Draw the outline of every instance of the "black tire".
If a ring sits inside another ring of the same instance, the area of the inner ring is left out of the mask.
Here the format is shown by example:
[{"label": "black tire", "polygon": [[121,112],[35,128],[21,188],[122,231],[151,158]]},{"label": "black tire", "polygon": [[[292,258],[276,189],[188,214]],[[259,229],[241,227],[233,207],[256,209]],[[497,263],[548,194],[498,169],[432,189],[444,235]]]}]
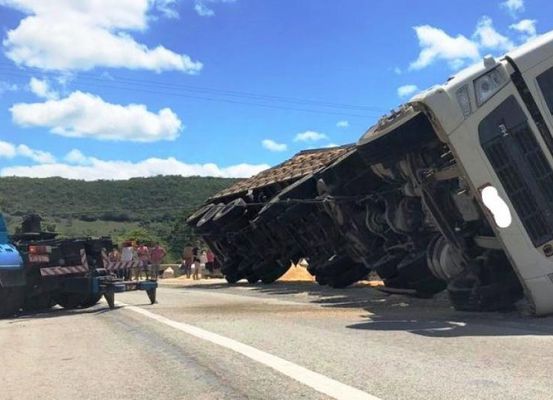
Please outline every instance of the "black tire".
[{"label": "black tire", "polygon": [[376,271],[383,280],[386,287],[396,289],[404,289],[414,291],[414,295],[418,297],[428,298],[446,289],[447,283],[437,278],[433,275],[428,267],[427,262],[426,252],[419,252],[405,255],[401,258],[396,255],[387,255],[377,262],[375,266]]},{"label": "black tire", "polygon": [[514,303],[520,299],[523,295],[521,286],[516,277],[510,277],[502,281],[486,285],[480,285],[477,281],[469,278],[457,279],[449,283],[447,288],[450,301],[454,308],[459,311],[479,312],[494,311],[506,311],[514,309]]},{"label": "black tire", "polygon": [[252,262],[245,259],[241,261],[237,268],[238,273],[241,275],[247,276],[252,274],[253,263]]},{"label": "black tire", "polygon": [[92,294],[88,296],[88,298],[83,301],[79,306],[82,308],[88,308],[93,306],[97,304],[100,300],[102,296],[101,294]]},{"label": "black tire", "polygon": [[426,252],[421,252],[417,254],[411,254],[404,258],[398,265],[398,274],[403,280],[407,282],[408,287],[415,290],[417,296],[424,297],[430,297],[446,289],[447,283],[444,281],[437,278],[433,275],[428,267],[427,261]]},{"label": "black tire", "polygon": [[65,309],[74,309],[79,308],[88,303],[90,295],[86,295],[74,293],[63,292],[58,294],[54,297],[56,303]]},{"label": "black tire", "polygon": [[324,286],[328,284],[328,278],[326,275],[317,274],[316,273],[315,278],[316,281],[319,285]]},{"label": "black tire", "polygon": [[384,280],[392,278],[397,275],[397,266],[402,259],[396,255],[390,254],[386,254],[375,263],[373,267],[381,279]]},{"label": "black tire", "polygon": [[254,275],[250,275],[246,277],[248,278],[247,279],[248,283],[252,284],[256,284],[260,280],[258,276]]},{"label": "black tire", "polygon": [[206,232],[210,230],[214,227],[213,218],[217,213],[221,209],[225,206],[221,203],[216,205],[215,205],[206,212],[198,221],[196,225],[196,230],[201,233]]},{"label": "black tire", "polygon": [[362,264],[356,264],[346,269],[341,273],[337,275],[333,276],[328,279],[328,285],[331,287],[336,289],[345,288],[367,277],[369,272],[369,270]]},{"label": "black tire", "polygon": [[229,284],[236,284],[240,279],[239,275],[235,274],[228,274],[224,276],[226,280]]},{"label": "black tire", "polygon": [[251,268],[253,273],[258,276],[265,275],[271,273],[274,269],[278,267],[278,265],[276,261],[263,261],[265,262],[258,263],[254,263]]},{"label": "black tire", "polygon": [[215,205],[213,204],[208,204],[203,206],[188,217],[186,221],[188,225],[192,226],[196,226],[196,225],[203,215],[204,215]]},{"label": "black tire", "polygon": [[432,276],[416,281],[411,284],[416,291],[415,296],[422,298],[430,298],[446,289],[447,283]]},{"label": "black tire", "polygon": [[370,270],[362,264],[354,262],[351,258],[347,256],[336,255],[332,257],[323,265],[313,269],[311,273],[315,275],[315,280],[321,285],[327,285],[333,288],[344,288],[351,285],[360,280],[366,278]]},{"label": "black tire", "polygon": [[238,275],[238,265],[240,264],[240,260],[232,259],[224,263],[221,267],[221,273],[224,275]]},{"label": "black tire", "polygon": [[263,284],[271,284],[278,280],[278,279],[288,271],[291,266],[291,265],[286,266],[277,264],[273,270],[267,272],[260,276],[260,278]]},{"label": "black tire", "polygon": [[237,198],[222,207],[218,211],[213,217],[213,223],[219,226],[223,226],[228,224],[240,218],[244,215],[247,205],[245,201],[241,198]]},{"label": "black tire", "polygon": [[0,287],[0,318],[8,318],[13,316],[19,312],[23,308],[25,296],[25,287],[12,287],[4,288]]},{"label": "black tire", "polygon": [[43,293],[36,296],[26,298],[24,304],[23,309],[26,311],[35,311],[46,310],[51,308],[57,303],[53,299],[50,293]]}]

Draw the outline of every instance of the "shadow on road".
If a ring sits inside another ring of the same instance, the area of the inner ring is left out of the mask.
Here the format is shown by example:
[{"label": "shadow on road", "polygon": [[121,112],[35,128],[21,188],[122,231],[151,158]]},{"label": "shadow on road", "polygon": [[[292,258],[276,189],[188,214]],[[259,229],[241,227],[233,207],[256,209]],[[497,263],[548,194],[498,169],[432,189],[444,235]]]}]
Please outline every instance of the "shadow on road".
[{"label": "shadow on road", "polygon": [[[39,319],[58,318],[64,316],[69,316],[89,314],[99,315],[111,311],[108,307],[100,304],[91,308],[83,309],[67,309],[55,307],[50,309],[34,311],[22,312],[16,316],[8,323],[12,324],[20,322],[24,322],[26,320],[34,320]],[[116,306],[115,310],[123,307],[121,306]]]},{"label": "shadow on road", "polygon": [[374,288],[366,287],[352,287],[344,289],[334,289],[311,283],[297,282],[276,282],[270,285],[257,284],[253,285],[240,282],[234,285],[220,284],[197,285],[187,286],[187,289],[218,290],[228,290],[234,288],[244,289],[273,296],[277,296],[307,299],[308,303],[321,305],[323,307],[359,309],[369,312],[364,315],[365,321],[345,326],[349,329],[380,331],[403,331],[418,335],[442,338],[469,336],[514,336],[537,335],[553,335],[553,317],[543,318],[532,317],[518,310],[508,312],[480,313],[471,313],[455,311],[451,306],[444,292],[432,299],[422,299],[393,294],[384,293]]}]

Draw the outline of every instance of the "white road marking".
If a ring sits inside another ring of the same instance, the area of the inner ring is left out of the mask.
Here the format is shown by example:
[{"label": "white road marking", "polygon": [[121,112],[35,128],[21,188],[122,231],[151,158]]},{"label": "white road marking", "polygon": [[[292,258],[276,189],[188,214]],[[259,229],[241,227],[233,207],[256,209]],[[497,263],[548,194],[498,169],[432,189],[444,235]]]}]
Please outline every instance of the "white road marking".
[{"label": "white road marking", "polygon": [[278,357],[237,341],[192,325],[172,320],[139,307],[128,305],[124,303],[117,302],[118,305],[124,306],[124,309],[132,311],[193,336],[236,352],[275,370],[319,392],[338,400],[380,400],[379,398],[340,382]]},{"label": "white road marking", "polygon": [[320,308],[321,306],[317,304],[278,299],[270,298],[263,298],[250,295],[243,294],[229,293],[215,293],[207,289],[199,289],[195,288],[191,291],[182,291],[176,292],[172,289],[170,289],[172,294],[187,295],[194,293],[201,293],[202,295],[206,295],[220,298],[229,297],[262,304],[279,304],[283,305],[304,306],[309,306],[315,308]]}]

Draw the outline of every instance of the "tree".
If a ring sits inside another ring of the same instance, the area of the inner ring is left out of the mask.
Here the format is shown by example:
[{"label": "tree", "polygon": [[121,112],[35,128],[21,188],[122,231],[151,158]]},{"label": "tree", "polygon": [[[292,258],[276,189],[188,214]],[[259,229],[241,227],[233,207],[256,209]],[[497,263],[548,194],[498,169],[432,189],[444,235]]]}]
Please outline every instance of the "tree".
[{"label": "tree", "polygon": [[119,237],[117,239],[117,243],[121,244],[126,241],[131,241],[143,243],[150,245],[156,242],[161,242],[160,238],[159,238],[154,234],[143,228],[137,228],[125,232]]}]

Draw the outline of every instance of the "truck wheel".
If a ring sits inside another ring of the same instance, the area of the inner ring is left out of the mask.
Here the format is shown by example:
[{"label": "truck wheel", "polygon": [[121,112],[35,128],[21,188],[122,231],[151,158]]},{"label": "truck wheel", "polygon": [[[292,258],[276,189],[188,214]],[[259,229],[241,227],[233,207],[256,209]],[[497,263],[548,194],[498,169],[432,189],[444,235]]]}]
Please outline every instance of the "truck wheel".
[{"label": "truck wheel", "polygon": [[246,260],[248,259],[243,259],[237,267],[237,270],[238,274],[247,277],[251,275],[255,275],[252,272],[253,262]]},{"label": "truck wheel", "polygon": [[196,229],[198,232],[205,233],[211,230],[214,226],[213,217],[219,212],[217,211],[221,210],[224,206],[223,202],[219,204],[215,205],[208,210],[198,221],[196,225]]},{"label": "truck wheel", "polygon": [[74,293],[61,293],[57,295],[56,294],[55,299],[56,303],[65,309],[74,309],[80,307],[84,304],[86,304],[89,300],[87,295],[78,294]]},{"label": "truck wheel", "polygon": [[394,277],[397,273],[397,265],[402,259],[396,255],[386,254],[375,263],[374,268],[381,279],[386,280]]},{"label": "truck wheel", "polygon": [[435,294],[445,290],[447,286],[446,282],[437,278],[433,275],[428,267],[427,261],[426,252],[421,252],[417,254],[411,254],[403,259],[397,266],[399,277],[406,281],[410,288],[416,290],[416,295],[422,297],[431,297]]},{"label": "truck wheel", "polygon": [[199,209],[191,215],[186,220],[187,224],[191,226],[195,226],[197,223],[202,217],[204,215],[215,205],[213,204],[207,204]]},{"label": "truck wheel", "polygon": [[419,253],[409,254],[401,258],[397,256],[385,256],[376,264],[376,271],[383,280],[386,287],[394,289],[405,289],[414,291],[414,296],[419,297],[428,298],[444,290],[447,286],[446,282],[434,277],[427,265],[427,259],[425,251]]},{"label": "truck wheel", "polygon": [[232,273],[225,275],[225,278],[229,284],[235,284],[241,279],[238,274],[234,273]]},{"label": "truck wheel", "polygon": [[43,293],[36,296],[26,298],[23,308],[26,311],[36,311],[45,310],[49,309],[57,303],[52,299],[51,293]]},{"label": "truck wheel", "polygon": [[328,283],[328,276],[327,276],[323,274],[316,274],[315,277],[316,282],[320,285],[323,286],[327,285]]},{"label": "truck wheel", "polygon": [[450,282],[447,288],[450,301],[456,310],[461,311],[477,312],[492,311],[505,311],[513,309],[514,303],[522,297],[522,289],[516,277],[510,279],[485,285],[479,284],[476,279],[472,281],[470,278],[458,279]]},{"label": "truck wheel", "polygon": [[7,288],[0,288],[0,318],[5,318],[12,317],[22,309],[24,304],[25,291],[25,287],[9,287]]},{"label": "truck wheel", "polygon": [[333,288],[344,288],[364,278],[368,275],[369,271],[363,264],[357,263],[347,256],[335,255],[330,258],[326,263],[313,270],[315,274],[315,280],[321,285],[327,285]]},{"label": "truck wheel", "polygon": [[291,266],[291,265],[284,266],[280,266],[276,264],[273,270],[269,271],[262,275],[260,277],[263,284],[271,284],[278,280],[281,276],[285,274]]},{"label": "truck wheel", "polygon": [[328,283],[329,286],[336,289],[345,288],[367,277],[369,271],[364,265],[360,264],[356,264],[349,268],[345,267],[343,271],[339,274],[329,278]]},{"label": "truck wheel", "polygon": [[248,275],[247,278],[248,283],[253,284],[255,284],[259,281],[259,277],[255,275]]},{"label": "truck wheel", "polygon": [[242,217],[246,209],[246,202],[242,198],[238,198],[228,203],[217,212],[213,217],[213,223],[219,226],[226,225],[233,221]]},{"label": "truck wheel", "polygon": [[92,294],[78,306],[82,307],[80,308],[88,308],[93,306],[97,304],[100,300],[102,296],[101,294]]}]

